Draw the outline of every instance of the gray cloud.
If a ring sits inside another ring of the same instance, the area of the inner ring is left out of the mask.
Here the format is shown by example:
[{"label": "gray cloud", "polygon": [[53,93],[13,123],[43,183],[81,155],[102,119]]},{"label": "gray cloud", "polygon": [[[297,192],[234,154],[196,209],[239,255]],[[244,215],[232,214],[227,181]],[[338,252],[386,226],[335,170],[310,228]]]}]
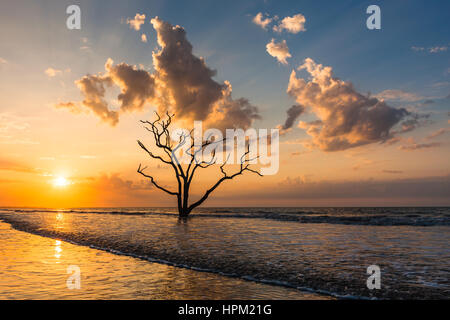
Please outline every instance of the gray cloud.
[{"label": "gray cloud", "polygon": [[114,66],[112,60],[109,58],[105,65],[108,75],[114,83],[121,88],[121,93],[118,95],[118,99],[121,103],[121,110],[125,111],[142,110],[146,102],[154,96],[155,92],[155,81],[153,76],[148,72],[144,70],[139,70],[134,66],[123,63]]},{"label": "gray cloud", "polygon": [[430,118],[430,114],[425,114],[409,113],[409,117],[400,124],[402,129],[397,132],[393,130],[393,133],[403,133],[411,131],[421,126],[423,126],[430,123],[429,116]]},{"label": "gray cloud", "polygon": [[284,124],[282,125],[277,126],[277,127],[280,131],[280,135],[287,133],[292,127],[293,127],[294,123],[301,114],[304,113],[305,109],[302,105],[293,105],[286,111],[287,115],[287,117]]},{"label": "gray cloud", "polygon": [[176,109],[177,116],[193,118],[200,120],[205,120],[212,110],[214,105],[223,95],[223,91],[227,89],[226,84],[219,84],[211,78],[216,75],[216,71],[209,68],[205,63],[204,59],[196,57],[192,52],[192,46],[187,39],[185,30],[179,26],[173,26],[157,17],[150,20],[157,33],[158,43],[162,50],[153,53],[153,63],[155,67],[157,81],[166,85],[160,89],[163,96],[167,97],[160,100],[160,106],[166,109]]},{"label": "gray cloud", "polygon": [[305,110],[305,108],[301,105],[292,105],[287,111],[287,118],[283,126],[283,129],[288,129],[292,127],[295,121]]}]

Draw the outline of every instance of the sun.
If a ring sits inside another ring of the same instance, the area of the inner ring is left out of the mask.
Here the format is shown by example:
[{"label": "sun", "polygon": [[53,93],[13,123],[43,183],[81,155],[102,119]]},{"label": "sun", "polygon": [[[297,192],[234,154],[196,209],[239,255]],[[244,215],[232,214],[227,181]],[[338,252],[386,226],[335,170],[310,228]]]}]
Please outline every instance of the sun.
[{"label": "sun", "polygon": [[53,180],[53,185],[56,187],[64,187],[69,185],[70,183],[70,181],[64,177],[62,176],[60,176]]}]

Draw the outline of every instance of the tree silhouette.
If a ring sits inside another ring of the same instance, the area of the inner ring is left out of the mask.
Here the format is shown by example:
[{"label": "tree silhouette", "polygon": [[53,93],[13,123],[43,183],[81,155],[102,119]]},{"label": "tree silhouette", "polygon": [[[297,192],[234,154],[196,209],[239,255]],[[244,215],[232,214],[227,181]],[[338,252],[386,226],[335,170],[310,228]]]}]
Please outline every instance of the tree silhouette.
[{"label": "tree silhouette", "polygon": [[250,151],[248,143],[246,150],[241,156],[238,171],[232,174],[228,174],[223,167],[228,163],[228,158],[220,166],[221,177],[210,188],[206,190],[202,197],[189,205],[189,194],[192,181],[198,169],[204,169],[216,164],[217,160],[215,149],[212,151],[210,161],[198,160],[196,155],[208,146],[219,142],[223,143],[226,139],[216,141],[211,138],[202,141],[201,145],[197,146],[194,144],[193,133],[193,129],[189,133],[191,140],[191,144],[186,153],[190,158],[187,164],[180,163],[175,154],[175,151],[186,143],[187,135],[180,134],[179,142],[175,145],[171,138],[171,134],[169,130],[174,115],[167,114],[167,120],[162,120],[159,114],[156,112],[157,118],[155,121],[140,121],[144,124],[144,128],[153,135],[155,146],[163,151],[163,155],[158,155],[149,150],[142,142],[138,140],[139,146],[152,158],[171,166],[175,175],[178,187],[176,191],[172,191],[158,183],[153,176],[144,172],[147,167],[143,167],[139,165],[137,172],[148,179],[157,188],[169,194],[177,197],[177,202],[179,217],[187,217],[194,209],[202,204],[210,195],[215,190],[226,180],[230,180],[242,174],[246,171],[252,172],[262,177],[262,175],[249,167],[251,161],[258,158],[246,159]]}]

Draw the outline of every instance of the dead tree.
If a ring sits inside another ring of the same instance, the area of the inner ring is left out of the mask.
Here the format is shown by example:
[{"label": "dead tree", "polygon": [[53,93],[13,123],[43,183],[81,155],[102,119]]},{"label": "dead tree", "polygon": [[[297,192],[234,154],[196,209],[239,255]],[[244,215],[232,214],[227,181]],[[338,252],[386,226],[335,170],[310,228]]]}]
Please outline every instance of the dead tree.
[{"label": "dead tree", "polygon": [[170,166],[173,170],[177,183],[177,190],[172,190],[158,183],[153,176],[144,172],[147,167],[143,167],[139,165],[137,172],[148,179],[157,188],[177,198],[177,202],[179,217],[187,217],[194,209],[202,204],[210,195],[215,190],[225,181],[230,180],[247,171],[263,176],[260,173],[250,168],[250,162],[255,159],[246,159],[249,154],[249,145],[240,159],[240,169],[236,172],[232,174],[228,174],[224,168],[228,161],[228,157],[220,167],[221,176],[216,183],[211,186],[197,201],[190,203],[189,194],[192,181],[194,176],[198,169],[204,169],[216,164],[217,160],[215,150],[212,152],[210,161],[198,160],[196,156],[209,145],[220,142],[210,139],[202,140],[201,146],[196,146],[192,135],[193,130],[190,131],[191,145],[187,152],[190,158],[187,164],[180,163],[175,155],[176,150],[186,143],[186,135],[180,135],[180,139],[175,145],[171,138],[169,128],[172,122],[173,115],[166,113],[168,119],[163,121],[157,112],[157,119],[154,121],[140,121],[144,124],[144,128],[153,135],[155,146],[163,151],[163,155],[158,155],[149,150],[142,142],[138,140],[139,145],[150,157]]}]

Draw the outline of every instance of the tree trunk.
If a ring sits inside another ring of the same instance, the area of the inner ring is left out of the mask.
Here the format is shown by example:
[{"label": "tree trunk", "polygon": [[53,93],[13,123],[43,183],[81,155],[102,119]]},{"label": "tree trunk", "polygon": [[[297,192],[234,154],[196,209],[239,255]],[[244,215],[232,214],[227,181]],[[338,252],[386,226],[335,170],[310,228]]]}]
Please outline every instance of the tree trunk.
[{"label": "tree trunk", "polygon": [[179,208],[179,217],[182,218],[187,218],[190,212],[190,210],[189,209],[185,207],[186,208],[181,207],[183,208]]}]

